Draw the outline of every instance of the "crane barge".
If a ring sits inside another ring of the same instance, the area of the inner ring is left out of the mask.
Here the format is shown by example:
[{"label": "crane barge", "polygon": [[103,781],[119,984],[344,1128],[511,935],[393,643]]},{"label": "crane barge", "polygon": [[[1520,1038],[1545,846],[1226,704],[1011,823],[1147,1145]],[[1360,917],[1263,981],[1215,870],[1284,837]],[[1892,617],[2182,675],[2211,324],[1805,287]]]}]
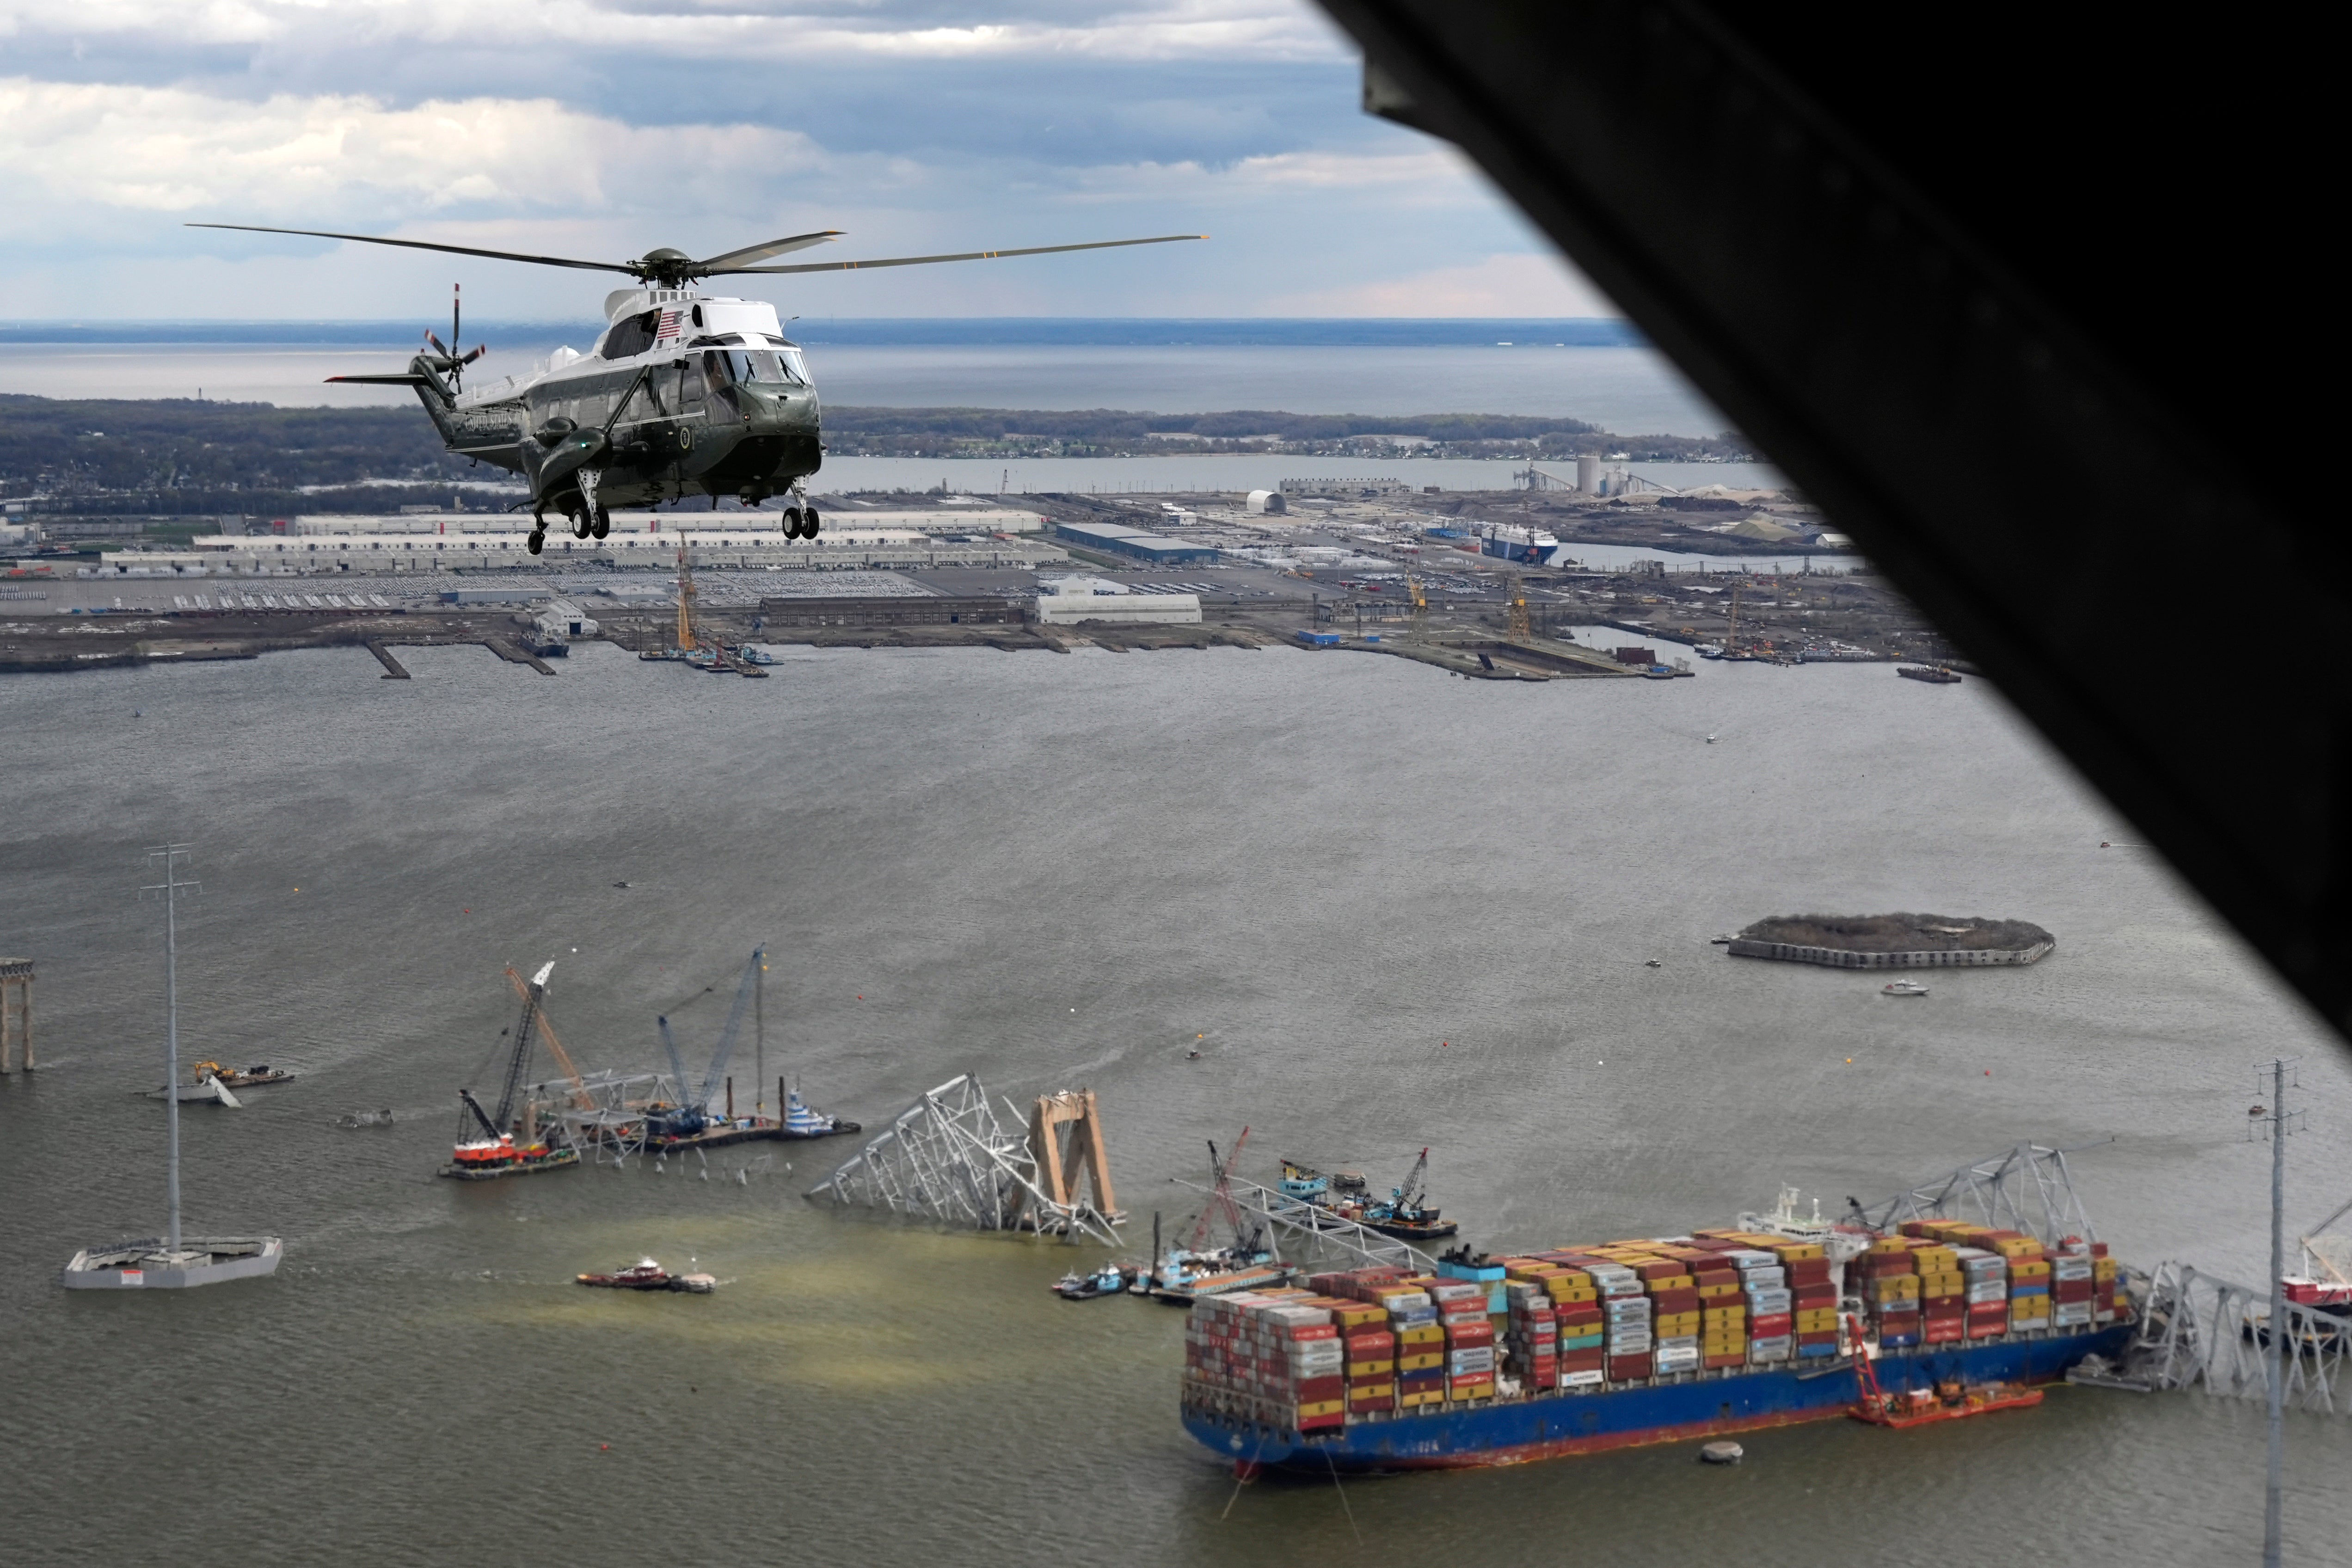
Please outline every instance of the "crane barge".
[{"label": "crane barge", "polygon": [[[541,1011],[546,984],[554,965],[551,960],[524,985],[522,1013],[514,1029],[503,1088],[495,1115],[486,1110],[468,1087],[458,1089],[463,1110],[451,1161],[439,1169],[438,1175],[459,1180],[486,1180],[577,1165],[581,1158],[577,1150],[542,1133],[536,1121],[535,1108],[521,1092],[535,1038],[545,1028]],[[478,1128],[481,1137],[468,1136]]]}]

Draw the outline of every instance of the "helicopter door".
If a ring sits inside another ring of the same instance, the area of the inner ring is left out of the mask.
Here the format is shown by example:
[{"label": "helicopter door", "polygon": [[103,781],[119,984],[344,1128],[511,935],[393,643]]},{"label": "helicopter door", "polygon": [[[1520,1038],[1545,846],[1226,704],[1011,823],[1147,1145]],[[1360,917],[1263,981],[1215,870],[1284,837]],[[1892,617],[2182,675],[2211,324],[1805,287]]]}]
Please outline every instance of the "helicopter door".
[{"label": "helicopter door", "polygon": [[732,391],[736,378],[730,366],[730,354],[719,351],[706,351],[702,356],[702,370],[710,388],[709,417],[714,422],[729,422],[743,417]]}]

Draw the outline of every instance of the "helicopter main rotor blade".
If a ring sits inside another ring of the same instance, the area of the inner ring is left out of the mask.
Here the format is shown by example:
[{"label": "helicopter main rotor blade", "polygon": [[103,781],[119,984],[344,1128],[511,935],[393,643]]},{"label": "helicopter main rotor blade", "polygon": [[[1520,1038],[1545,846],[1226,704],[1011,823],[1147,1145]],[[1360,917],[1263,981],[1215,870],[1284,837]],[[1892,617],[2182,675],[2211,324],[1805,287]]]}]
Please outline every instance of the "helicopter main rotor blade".
[{"label": "helicopter main rotor blade", "polygon": [[331,238],[347,241],[375,244],[575,268],[611,271],[636,277],[640,268],[630,265],[549,257],[428,242],[339,233],[210,223],[190,223],[184,226]]},{"label": "helicopter main rotor blade", "polygon": [[754,266],[712,268],[708,275],[732,274],[795,274],[965,261],[1207,239],[1206,235],[1175,235],[1141,238],[1002,250],[830,263],[812,263],[779,266]]},{"label": "helicopter main rotor blade", "polygon": [[840,237],[845,231],[814,231],[728,252],[693,264],[707,273],[731,270],[779,255],[828,242]]}]

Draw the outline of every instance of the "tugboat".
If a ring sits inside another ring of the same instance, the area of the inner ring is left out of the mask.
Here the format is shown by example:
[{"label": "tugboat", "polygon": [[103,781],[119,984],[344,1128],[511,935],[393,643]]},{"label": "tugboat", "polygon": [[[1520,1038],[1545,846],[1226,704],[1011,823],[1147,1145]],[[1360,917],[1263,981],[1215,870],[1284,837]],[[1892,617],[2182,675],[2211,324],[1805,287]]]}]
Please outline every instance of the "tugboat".
[{"label": "tugboat", "polygon": [[1882,994],[1892,996],[1924,996],[1929,994],[1928,987],[1922,984],[1908,980],[1897,980],[1882,986]]},{"label": "tugboat", "polygon": [[1052,1287],[1055,1292],[1066,1300],[1086,1300],[1128,1293],[1137,1271],[1113,1262],[1107,1262],[1092,1274],[1082,1275],[1074,1271],[1066,1275]]},{"label": "tugboat", "polygon": [[653,1259],[646,1258],[634,1266],[610,1273],[583,1273],[576,1276],[576,1282],[583,1286],[646,1291],[670,1291],[692,1293],[709,1293],[715,1289],[715,1278],[706,1273],[672,1275]]},{"label": "tugboat", "polygon": [[[523,1100],[521,1119],[516,1120],[517,1104],[530,1061],[546,983],[554,966],[552,960],[542,967],[525,988],[522,1014],[511,1033],[513,1043],[503,1090],[495,1116],[485,1110],[467,1088],[457,1090],[464,1108],[451,1162],[438,1169],[437,1175],[459,1180],[486,1180],[578,1165],[581,1158],[577,1150],[542,1136],[533,1124],[528,1100]],[[472,1126],[478,1126],[482,1137],[466,1137]]]}]

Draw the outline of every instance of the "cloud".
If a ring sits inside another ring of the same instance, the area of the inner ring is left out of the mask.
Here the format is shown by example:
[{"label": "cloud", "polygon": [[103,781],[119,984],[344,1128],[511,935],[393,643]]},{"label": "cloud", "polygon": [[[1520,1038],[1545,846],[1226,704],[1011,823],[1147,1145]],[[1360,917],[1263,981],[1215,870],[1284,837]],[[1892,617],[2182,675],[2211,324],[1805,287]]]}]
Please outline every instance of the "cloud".
[{"label": "cloud", "polygon": [[1473,264],[1439,268],[1404,278],[1382,279],[1291,294],[1266,301],[1265,314],[1349,317],[1482,317],[1503,318],[1617,317],[1622,312],[1574,267],[1552,256],[1519,253],[1493,255]]},{"label": "cloud", "polygon": [[271,52],[428,46],[478,50],[535,47],[720,60],[804,61],[859,57],[902,60],[1055,56],[1123,60],[1257,56],[1328,59],[1343,54],[1333,29],[1307,8],[1278,0],[1172,0],[1110,6],[1041,0],[1024,5],[912,3],[708,4],[615,3],[612,0],[80,0],[69,6],[0,0],[0,36],[140,45],[163,37],[196,49],[227,47]]},{"label": "cloud", "polygon": [[0,231],[53,233],[57,211],[75,209],[320,224],[343,216],[427,214],[463,207],[516,213],[597,211],[646,201],[691,199],[697,186],[805,174],[824,162],[815,143],[798,132],[747,125],[632,126],[545,100],[477,100],[394,109],[364,98],[279,96],[248,105],[183,90],[29,81],[0,79]]}]

